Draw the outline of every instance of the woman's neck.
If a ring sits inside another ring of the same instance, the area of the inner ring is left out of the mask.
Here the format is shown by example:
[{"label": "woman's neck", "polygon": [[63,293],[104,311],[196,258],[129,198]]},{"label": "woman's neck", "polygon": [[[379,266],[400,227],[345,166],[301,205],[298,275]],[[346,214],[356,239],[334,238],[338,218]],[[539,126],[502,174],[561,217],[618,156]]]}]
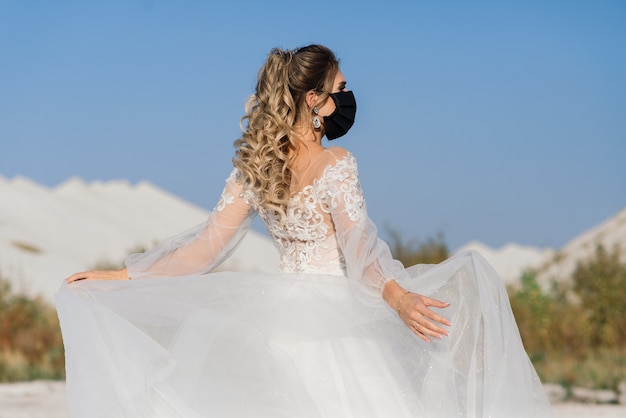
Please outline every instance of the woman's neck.
[{"label": "woman's neck", "polygon": [[306,126],[299,125],[301,126],[296,126],[294,130],[299,140],[303,144],[310,144],[314,143],[321,146],[322,140],[322,136],[320,130],[312,130],[310,126],[306,125]]},{"label": "woman's neck", "polygon": [[300,137],[297,148],[293,148],[290,152],[291,156],[291,168],[297,172],[307,168],[313,159],[325,149],[321,144],[321,137]]}]

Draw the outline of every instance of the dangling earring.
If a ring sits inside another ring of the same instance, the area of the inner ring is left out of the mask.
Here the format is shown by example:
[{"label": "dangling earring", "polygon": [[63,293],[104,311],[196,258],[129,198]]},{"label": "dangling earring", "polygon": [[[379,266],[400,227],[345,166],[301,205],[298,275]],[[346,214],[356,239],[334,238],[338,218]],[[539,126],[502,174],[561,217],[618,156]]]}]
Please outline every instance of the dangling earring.
[{"label": "dangling earring", "polygon": [[318,115],[319,110],[318,107],[314,107],[312,111],[316,114],[315,115],[313,119],[313,125],[315,129],[319,129],[321,127],[321,123],[319,118]]}]

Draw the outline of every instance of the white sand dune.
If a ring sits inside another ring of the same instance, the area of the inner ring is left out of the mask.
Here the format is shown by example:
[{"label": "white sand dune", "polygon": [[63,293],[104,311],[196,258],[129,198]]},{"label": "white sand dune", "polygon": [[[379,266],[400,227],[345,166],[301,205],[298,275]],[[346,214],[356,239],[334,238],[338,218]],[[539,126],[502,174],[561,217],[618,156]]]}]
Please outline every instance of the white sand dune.
[{"label": "white sand dune", "polygon": [[588,259],[593,256],[598,246],[601,245],[608,251],[612,251],[616,247],[620,249],[621,257],[622,262],[626,262],[626,208],[598,225],[593,227],[570,240],[564,247],[546,260],[538,275],[538,281],[546,283],[552,280],[561,281],[568,280],[574,271],[579,261]]},{"label": "white sand dune", "polygon": [[537,281],[547,290],[553,280],[560,282],[570,280],[573,273],[578,263],[591,258],[599,245],[610,251],[617,247],[620,251],[622,261],[626,261],[626,207],[615,215],[573,238],[562,249],[539,248],[510,243],[500,248],[495,249],[476,241],[472,241],[455,251],[474,250],[480,252],[502,277],[504,282],[508,284],[514,284],[518,282],[523,272],[529,268],[537,271]]},{"label": "white sand dune", "polygon": [[[132,185],[125,181],[98,182],[86,183],[77,177],[51,189],[19,176],[9,180],[2,178],[0,185],[2,200],[0,207],[0,274],[11,281],[15,289],[29,294],[40,294],[50,302],[64,278],[75,272],[89,269],[102,262],[120,263],[129,252],[145,249],[164,239],[198,224],[206,219],[208,211],[197,207],[147,182]],[[252,230],[222,268],[242,270],[276,271],[278,267],[278,254],[270,240]]]},{"label": "white sand dune", "polygon": [[455,251],[456,253],[468,250],[473,250],[479,252],[493,267],[500,275],[506,284],[512,284],[517,283],[525,270],[538,268],[548,259],[552,257],[555,251],[550,248],[539,248],[511,243],[497,249],[488,246],[477,241],[472,241]]}]

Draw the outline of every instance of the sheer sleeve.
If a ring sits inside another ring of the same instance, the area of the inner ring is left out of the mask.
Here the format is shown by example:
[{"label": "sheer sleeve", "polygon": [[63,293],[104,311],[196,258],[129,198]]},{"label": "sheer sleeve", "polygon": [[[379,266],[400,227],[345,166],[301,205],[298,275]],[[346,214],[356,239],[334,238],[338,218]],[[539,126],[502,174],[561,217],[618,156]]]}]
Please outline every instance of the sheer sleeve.
[{"label": "sheer sleeve", "polygon": [[393,259],[388,245],[377,236],[377,229],[367,214],[365,201],[359,180],[356,160],[351,154],[347,154],[344,158],[339,160],[328,170],[327,175],[328,186],[327,190],[328,206],[336,231],[337,242],[344,258],[348,277],[352,285],[358,289],[360,293],[368,299],[373,298],[380,299],[384,286],[389,280],[406,278],[407,274],[402,264],[397,260]]},{"label": "sheer sleeve", "polygon": [[156,247],[144,253],[130,255],[126,261],[129,276],[133,278],[171,276],[194,274],[209,272],[223,261],[234,251],[241,240],[250,228],[255,212],[249,202],[242,197],[242,187],[236,180],[237,172],[235,168],[227,180],[225,188],[217,205],[209,215],[206,221],[188,230],[168,239]]}]

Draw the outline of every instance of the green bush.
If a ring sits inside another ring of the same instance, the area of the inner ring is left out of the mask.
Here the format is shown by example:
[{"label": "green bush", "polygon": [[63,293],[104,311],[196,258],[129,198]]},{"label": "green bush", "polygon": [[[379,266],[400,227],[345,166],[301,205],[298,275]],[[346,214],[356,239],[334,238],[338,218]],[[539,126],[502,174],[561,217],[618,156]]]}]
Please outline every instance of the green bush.
[{"label": "green bush", "polygon": [[591,324],[590,335],[590,342],[593,347],[626,347],[626,264],[620,263],[620,254],[618,246],[610,253],[601,246],[597,246],[594,258],[579,263],[573,275],[573,290],[580,299],[580,303],[584,320]]},{"label": "green bush", "polygon": [[568,284],[554,284],[550,293],[543,292],[537,282],[533,272],[524,273],[519,289],[509,289],[511,304],[525,347],[540,376],[544,381],[557,382],[569,386],[616,389],[619,382],[626,379],[626,279],[626,264],[620,262],[618,247],[609,253],[600,245],[591,259],[580,261]]},{"label": "green bush", "polygon": [[0,382],[20,381],[38,379],[59,379],[64,377],[64,353],[61,334],[58,319],[55,308],[39,297],[32,298],[12,292],[8,281],[0,276]]}]

